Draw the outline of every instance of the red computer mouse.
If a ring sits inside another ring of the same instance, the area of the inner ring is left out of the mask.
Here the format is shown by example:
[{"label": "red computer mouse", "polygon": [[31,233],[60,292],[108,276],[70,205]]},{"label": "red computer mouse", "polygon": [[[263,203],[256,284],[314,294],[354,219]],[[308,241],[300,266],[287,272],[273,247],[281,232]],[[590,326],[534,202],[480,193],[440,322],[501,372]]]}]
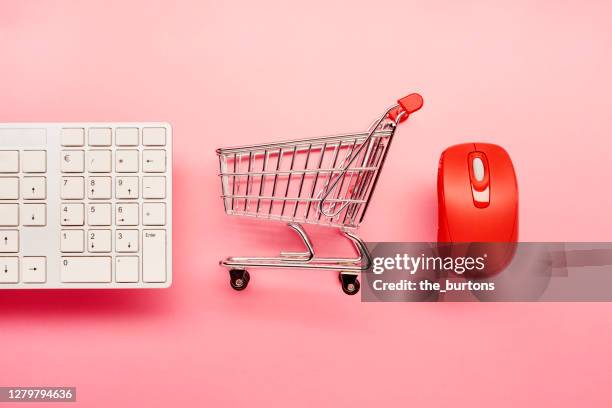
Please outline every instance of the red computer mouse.
[{"label": "red computer mouse", "polygon": [[467,143],[449,147],[441,155],[438,172],[438,242],[452,243],[454,248],[453,253],[458,254],[457,248],[463,248],[464,252],[468,250],[467,246],[462,247],[460,243],[486,243],[487,247],[470,245],[469,252],[489,252],[489,275],[497,272],[511,260],[518,237],[518,186],[513,164],[507,152],[501,146],[485,143]]}]

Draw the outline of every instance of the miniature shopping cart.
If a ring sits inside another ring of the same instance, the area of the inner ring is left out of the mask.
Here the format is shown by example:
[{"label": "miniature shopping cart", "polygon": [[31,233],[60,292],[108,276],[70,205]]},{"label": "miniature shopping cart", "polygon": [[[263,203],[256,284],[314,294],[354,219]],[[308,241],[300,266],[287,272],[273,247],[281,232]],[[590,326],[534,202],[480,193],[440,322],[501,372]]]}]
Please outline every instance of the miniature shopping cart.
[{"label": "miniature shopping cart", "polygon": [[[354,232],[363,220],[383,165],[397,125],[422,106],[423,100],[419,94],[410,94],[400,100],[375,121],[366,132],[218,149],[222,195],[225,211],[228,215],[249,217],[286,222],[299,235],[305,246],[305,252],[281,252],[278,257],[230,257],[221,261],[221,265],[229,269],[231,286],[236,290],[244,290],[251,279],[247,268],[285,268],[316,269],[338,271],[343,291],[352,296],[359,291],[358,273],[370,268],[372,260],[365,244]],[[332,258],[315,256],[312,244],[301,224],[313,224],[338,228],[353,245],[356,253],[356,258]]]}]

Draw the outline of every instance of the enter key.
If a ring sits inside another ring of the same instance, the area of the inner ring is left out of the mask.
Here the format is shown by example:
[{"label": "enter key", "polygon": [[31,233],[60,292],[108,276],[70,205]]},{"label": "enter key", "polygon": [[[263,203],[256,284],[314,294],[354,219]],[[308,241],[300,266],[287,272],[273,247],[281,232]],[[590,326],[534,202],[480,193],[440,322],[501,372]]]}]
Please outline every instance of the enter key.
[{"label": "enter key", "polygon": [[158,283],[166,282],[167,255],[166,252],[166,230],[143,230],[143,237],[142,241],[143,247],[143,282]]}]

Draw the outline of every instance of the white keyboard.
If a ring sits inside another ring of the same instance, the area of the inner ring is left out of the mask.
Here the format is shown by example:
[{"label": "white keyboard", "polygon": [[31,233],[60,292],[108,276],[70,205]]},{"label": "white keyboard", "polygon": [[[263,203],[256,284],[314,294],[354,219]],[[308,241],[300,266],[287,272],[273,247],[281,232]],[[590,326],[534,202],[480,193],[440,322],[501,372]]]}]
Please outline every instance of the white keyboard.
[{"label": "white keyboard", "polygon": [[67,288],[167,288],[172,283],[172,130],[168,123],[20,123],[16,124],[0,124],[0,289]]}]

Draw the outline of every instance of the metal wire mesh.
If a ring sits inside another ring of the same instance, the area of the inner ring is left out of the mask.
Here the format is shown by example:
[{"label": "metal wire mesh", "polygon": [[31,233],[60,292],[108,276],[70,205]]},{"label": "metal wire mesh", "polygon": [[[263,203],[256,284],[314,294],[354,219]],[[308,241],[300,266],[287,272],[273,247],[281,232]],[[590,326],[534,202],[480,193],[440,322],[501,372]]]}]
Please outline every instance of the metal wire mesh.
[{"label": "metal wire mesh", "polygon": [[[374,132],[368,139],[368,133],[361,133],[322,137],[277,143],[255,145],[217,150],[220,162],[220,174],[225,211],[228,215],[245,216],[282,221],[315,224],[339,227],[357,227],[363,218],[395,127],[386,130]],[[322,195],[330,189],[324,204],[324,214],[320,209]],[[349,158],[356,154],[356,158],[349,164]]]}]

